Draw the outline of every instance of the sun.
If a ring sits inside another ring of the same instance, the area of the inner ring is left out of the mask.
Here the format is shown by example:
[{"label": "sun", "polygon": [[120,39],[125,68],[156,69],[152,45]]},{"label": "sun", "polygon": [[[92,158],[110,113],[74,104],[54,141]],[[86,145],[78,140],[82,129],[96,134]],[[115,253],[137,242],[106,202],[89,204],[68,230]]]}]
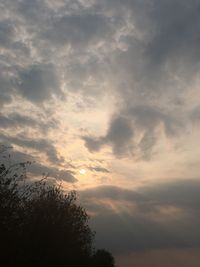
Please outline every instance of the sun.
[{"label": "sun", "polygon": [[86,174],[86,170],[85,169],[81,169],[80,168],[79,173],[83,175]]}]

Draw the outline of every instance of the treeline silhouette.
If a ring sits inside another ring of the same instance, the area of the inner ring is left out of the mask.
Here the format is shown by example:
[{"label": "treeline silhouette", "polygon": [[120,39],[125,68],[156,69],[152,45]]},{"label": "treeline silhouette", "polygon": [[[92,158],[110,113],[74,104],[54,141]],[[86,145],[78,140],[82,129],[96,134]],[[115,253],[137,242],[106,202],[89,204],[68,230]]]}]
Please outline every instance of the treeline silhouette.
[{"label": "treeline silhouette", "polygon": [[48,185],[45,179],[34,183],[27,182],[26,171],[27,166],[30,162],[15,164],[8,166],[5,164],[0,164],[0,257],[0,266],[7,267],[41,267],[114,267],[115,265],[113,256],[106,250],[97,250],[93,247],[94,233],[90,228],[88,224],[89,218],[84,208],[77,203],[75,191],[65,194],[60,186]]}]

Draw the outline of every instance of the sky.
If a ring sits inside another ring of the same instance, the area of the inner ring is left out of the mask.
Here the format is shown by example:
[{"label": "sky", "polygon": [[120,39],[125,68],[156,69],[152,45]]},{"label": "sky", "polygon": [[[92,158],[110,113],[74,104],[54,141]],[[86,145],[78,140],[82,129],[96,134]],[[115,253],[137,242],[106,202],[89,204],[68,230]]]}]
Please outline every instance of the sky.
[{"label": "sky", "polygon": [[200,175],[200,89],[200,0],[40,0],[0,0],[0,143],[12,147],[12,160],[17,162],[29,160],[33,163],[28,169],[29,175],[39,180],[44,173],[52,183],[61,183],[65,190],[77,190],[81,201],[91,216],[91,224],[96,231],[96,245],[110,250],[116,257],[118,267],[159,267],[194,267],[199,266],[200,254]]}]

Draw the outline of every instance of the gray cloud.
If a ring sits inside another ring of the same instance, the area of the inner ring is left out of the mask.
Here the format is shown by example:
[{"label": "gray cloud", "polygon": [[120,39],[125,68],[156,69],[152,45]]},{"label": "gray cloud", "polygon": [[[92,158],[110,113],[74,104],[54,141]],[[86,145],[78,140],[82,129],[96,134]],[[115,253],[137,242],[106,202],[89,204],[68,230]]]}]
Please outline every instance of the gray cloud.
[{"label": "gray cloud", "polygon": [[190,209],[198,209],[198,203],[200,198],[199,193],[200,188],[199,186],[200,182],[199,179],[183,179],[183,180],[166,183],[166,182],[152,186],[142,187],[139,190],[135,191],[115,186],[101,186],[94,188],[81,191],[81,196],[86,199],[89,198],[106,199],[117,200],[121,201],[123,200],[133,202],[140,204],[147,203],[152,206],[157,204],[164,205],[172,205],[183,208]]},{"label": "gray cloud", "polygon": [[13,137],[8,135],[0,134],[0,137],[1,141],[9,143],[9,145],[13,145],[14,144],[19,146],[23,148],[23,147],[30,148],[34,150],[38,151],[47,155],[48,159],[51,163],[63,163],[64,161],[65,160],[61,157],[59,157],[55,147],[54,146],[51,142],[50,140],[42,139],[35,139],[26,137],[21,135]]},{"label": "gray cloud", "polygon": [[51,42],[60,45],[65,45],[70,44],[73,46],[77,46],[80,48],[91,43],[91,42],[95,42],[102,39],[106,37],[109,27],[109,23],[107,23],[107,18],[102,15],[96,14],[90,14],[82,12],[84,13],[66,15],[59,17],[55,18],[52,22],[51,26],[44,32],[44,37]]},{"label": "gray cloud", "polygon": [[200,106],[198,106],[194,108],[190,113],[190,117],[192,122],[197,123],[199,124],[200,120]]},{"label": "gray cloud", "polygon": [[0,21],[0,46],[5,48],[10,47],[11,43],[12,44],[15,34],[14,25],[12,25],[9,21],[3,20],[5,21]]},{"label": "gray cloud", "polygon": [[11,116],[6,116],[0,115],[0,126],[1,128],[5,128],[16,127],[21,126],[25,124],[31,126],[35,126],[37,124],[35,120],[31,119],[30,117],[22,116],[18,115],[20,114],[11,114]]},{"label": "gray cloud", "polygon": [[194,0],[189,2],[176,0],[177,1],[162,1],[162,2],[155,0],[154,3],[154,7],[150,15],[151,20],[156,24],[155,35],[152,41],[148,47],[148,53],[156,64],[167,60],[168,57],[175,56],[176,58],[180,56],[186,59],[190,58],[194,62],[194,61],[198,62],[199,56],[198,47],[200,41],[198,37],[198,33],[200,29],[199,9],[200,7],[199,2]]},{"label": "gray cloud", "polygon": [[5,104],[10,103],[12,100],[13,89],[13,85],[11,80],[9,71],[8,71],[6,67],[5,69],[0,65],[0,82],[1,80],[0,87],[0,102],[2,106]]},{"label": "gray cloud", "polygon": [[62,96],[62,92],[60,88],[60,82],[56,73],[56,71],[53,66],[40,64],[38,65],[34,65],[29,67],[28,69],[22,70],[19,73],[19,80],[17,84],[17,87],[20,93],[27,99],[36,103],[40,103],[52,97],[52,95],[61,94]]},{"label": "gray cloud", "polygon": [[11,113],[7,115],[0,114],[0,128],[4,129],[19,128],[21,129],[22,127],[24,128],[28,127],[32,128],[36,128],[44,132],[47,132],[49,129],[58,127],[59,123],[57,120],[52,119],[48,120],[49,119],[44,119],[42,120],[40,115],[40,119],[39,116],[35,118],[21,114],[17,113]]},{"label": "gray cloud", "polygon": [[[27,172],[32,176],[27,178],[41,177],[44,176],[51,177],[56,179],[56,181],[62,181],[62,180],[70,183],[74,183],[78,181],[77,180],[74,176],[72,171],[71,170],[63,169],[59,169],[55,167],[49,166],[43,164],[38,162],[36,158],[28,154],[15,150],[12,149],[11,152],[12,156],[8,158],[6,155],[11,151],[7,150],[4,150],[6,151],[2,154],[1,152],[0,159],[1,157],[1,162],[5,162],[5,164],[10,164],[10,165],[29,161],[30,163],[31,161],[31,165],[27,165]],[[6,156],[3,159],[2,156]],[[6,147],[10,147],[9,145]]]},{"label": "gray cloud", "polygon": [[[0,57],[0,100],[1,106],[9,104],[20,96],[43,109],[43,104],[51,100],[54,109],[54,96],[65,99],[68,94],[78,95],[84,102],[83,107],[87,109],[92,101],[94,109],[96,101],[100,101],[102,96],[114,95],[115,109],[114,115],[111,119],[106,133],[102,136],[93,137],[93,135],[83,137],[87,148],[93,152],[98,151],[105,145],[111,146],[113,152],[117,157],[132,156],[136,159],[149,160],[154,154],[154,149],[161,135],[160,127],[168,138],[175,138],[185,131],[183,125],[187,125],[187,111],[193,109],[197,104],[197,98],[193,101],[187,101],[188,93],[199,74],[199,2],[195,0],[190,1],[170,0],[161,1],[155,0],[146,1],[130,0],[93,1],[42,1],[17,1],[3,0],[1,5],[0,38],[2,50]],[[197,123],[198,112],[194,111],[189,118]],[[10,123],[1,118],[4,125]]]},{"label": "gray cloud", "polygon": [[96,172],[109,173],[111,172],[107,169],[103,167],[99,166],[94,166],[96,167],[89,167],[90,170]]},{"label": "gray cloud", "polygon": [[[114,138],[108,142],[107,136],[112,129],[112,118],[108,128],[108,132],[102,137],[84,136],[86,147],[91,151],[99,151],[101,147],[106,144],[110,144],[115,155],[120,156],[132,150],[138,159],[150,159],[153,153],[153,149],[160,138],[160,134],[157,129],[162,125],[165,135],[169,138],[176,137],[180,134],[184,133],[184,125],[188,124],[187,111],[187,99],[183,102],[179,100],[178,105],[176,99],[184,99],[184,95],[192,86],[193,81],[197,78],[199,71],[199,51],[198,47],[199,39],[198,35],[199,21],[199,5],[198,1],[193,1],[189,3],[186,1],[153,1],[124,1],[123,6],[125,11],[125,15],[130,14],[127,18],[135,27],[136,31],[129,36],[124,37],[123,40],[128,47],[123,51],[117,51],[111,59],[111,63],[114,70],[112,83],[119,95],[120,101],[119,110],[116,111],[116,116],[128,118],[130,120],[129,126],[134,128],[134,134],[132,133],[130,140],[126,138],[126,129],[122,126],[122,138],[127,145],[123,145]],[[107,6],[112,10],[113,14],[122,8],[120,1],[116,1],[116,7],[113,2]],[[138,132],[143,136],[137,145],[132,141],[133,137],[137,137]],[[190,116],[192,120],[198,117],[197,111]],[[119,151],[115,148],[122,149]],[[144,17],[144,21],[140,20]]]},{"label": "gray cloud", "polygon": [[84,203],[88,211],[95,214],[91,219],[92,225],[97,231],[97,244],[101,247],[106,245],[111,251],[121,253],[127,251],[161,248],[199,247],[200,243],[199,218],[199,210],[198,206],[199,200],[199,192],[200,184],[199,180],[183,180],[145,188],[135,191],[128,190],[113,186],[103,186],[85,190],[80,192],[81,203]]},{"label": "gray cloud", "polygon": [[58,181],[62,181],[62,180],[66,182],[73,183],[77,182],[77,180],[74,176],[72,171],[68,170],[60,170],[56,168],[47,166],[37,163],[33,163],[33,164],[29,166],[27,170],[34,176],[40,176],[44,175],[48,177],[52,177],[56,179]]},{"label": "gray cloud", "polygon": [[149,251],[128,253],[129,254],[126,253],[117,257],[116,258],[116,259],[118,266],[131,267],[132,267],[134,262],[135,267],[136,266],[145,267],[153,266],[157,267],[161,266],[166,267],[198,267],[199,265],[199,257],[200,249],[198,248],[190,248],[176,249],[173,248],[169,249],[157,249]]},{"label": "gray cloud", "polygon": [[106,144],[110,144],[113,148],[113,152],[117,155],[121,155],[125,153],[126,153],[130,146],[131,141],[133,137],[134,133],[131,121],[125,117],[120,116],[112,119],[110,126],[106,135],[102,137],[95,139],[93,137],[85,136],[83,138],[85,141],[86,147],[91,151],[98,151],[102,146]]},{"label": "gray cloud", "polygon": [[15,11],[20,14],[21,17],[25,19],[25,22],[27,22],[29,27],[29,24],[32,24],[32,27],[39,24],[45,20],[48,15],[48,11],[49,13],[51,11],[46,4],[44,0],[43,2],[36,0],[24,0],[16,2]]},{"label": "gray cloud", "polygon": [[[151,157],[152,151],[158,139],[157,132],[159,126],[163,126],[163,129],[167,137],[173,137],[177,135],[182,127],[182,123],[174,118],[174,117],[157,108],[149,106],[135,106],[135,107],[128,109],[122,111],[123,116],[119,115],[115,117],[111,121],[109,126],[108,131],[105,136],[97,138],[90,136],[84,136],[83,139],[85,142],[86,146],[91,152],[95,151],[99,151],[101,147],[107,144],[112,146],[113,152],[116,156],[120,156],[128,153],[134,153],[134,148],[135,150],[139,149],[140,153],[140,157],[143,159],[148,159]],[[134,132],[136,129],[142,137],[138,143],[134,142],[134,138],[135,136]]]},{"label": "gray cloud", "polygon": [[[87,68],[91,58],[98,58],[90,71],[90,75],[96,80],[108,79],[124,101],[126,105],[135,102],[141,102],[145,105],[147,100],[151,101],[157,97],[166,97],[165,101],[171,100],[172,90],[178,97],[181,93],[180,89],[181,84],[173,77],[172,73],[187,84],[198,71],[198,14],[198,1],[162,1],[153,0],[149,1],[125,0],[122,5],[122,1],[96,1],[90,4],[80,1],[69,1],[57,4],[50,1],[41,2],[36,1],[17,1],[11,6],[11,2],[2,1],[2,7],[13,15],[13,20],[4,19],[7,26],[1,29],[7,33],[2,35],[10,37],[12,30],[9,28],[15,26],[19,35],[25,34],[25,41],[21,44],[29,48],[34,56],[40,59],[37,65],[27,67],[20,72],[18,90],[26,98],[36,103],[51,98],[52,94],[63,93],[59,90],[58,80],[55,73],[47,68],[48,62],[54,65],[55,69],[62,62],[62,72],[66,67],[59,56],[65,55],[66,60],[71,67],[76,59]],[[73,86],[81,88],[85,82],[85,76],[77,79],[78,72],[69,83]],[[70,54],[61,46],[71,44]],[[66,76],[70,81],[70,69],[68,65],[66,69]],[[99,42],[103,44],[100,49],[94,46]],[[92,69],[99,69],[98,73],[93,72]],[[51,83],[46,81],[47,76]],[[84,89],[85,93],[91,90]],[[121,46],[126,47],[121,50]],[[102,68],[98,68],[101,63]]]},{"label": "gray cloud", "polygon": [[140,194],[137,193],[133,191],[125,189],[115,186],[101,186],[99,187],[94,188],[90,189],[87,189],[83,191],[80,192],[81,196],[86,199],[88,198],[92,198],[97,197],[95,198],[100,199],[109,198],[115,200],[130,200],[132,201],[140,199]]}]

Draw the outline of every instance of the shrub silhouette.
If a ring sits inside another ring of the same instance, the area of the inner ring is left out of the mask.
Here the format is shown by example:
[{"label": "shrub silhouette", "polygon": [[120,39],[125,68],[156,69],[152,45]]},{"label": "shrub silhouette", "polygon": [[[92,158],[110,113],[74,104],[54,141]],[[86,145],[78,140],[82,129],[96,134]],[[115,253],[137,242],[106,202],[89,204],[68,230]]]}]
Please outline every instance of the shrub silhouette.
[{"label": "shrub silhouette", "polygon": [[90,266],[114,267],[114,260],[111,254],[104,250],[95,251],[92,244],[94,235],[88,224],[89,218],[84,208],[77,204],[75,191],[65,194],[60,187],[48,185],[44,180],[30,184],[25,182],[26,176],[26,165],[31,163],[27,162],[7,167],[3,164],[0,166],[0,240],[1,266],[10,267],[18,266],[23,267],[47,267],[84,267]]},{"label": "shrub silhouette", "polygon": [[93,254],[92,260],[93,266],[98,267],[108,267],[115,266],[114,261],[114,259],[112,255],[107,251],[103,249],[99,250],[98,249],[94,255]]}]

